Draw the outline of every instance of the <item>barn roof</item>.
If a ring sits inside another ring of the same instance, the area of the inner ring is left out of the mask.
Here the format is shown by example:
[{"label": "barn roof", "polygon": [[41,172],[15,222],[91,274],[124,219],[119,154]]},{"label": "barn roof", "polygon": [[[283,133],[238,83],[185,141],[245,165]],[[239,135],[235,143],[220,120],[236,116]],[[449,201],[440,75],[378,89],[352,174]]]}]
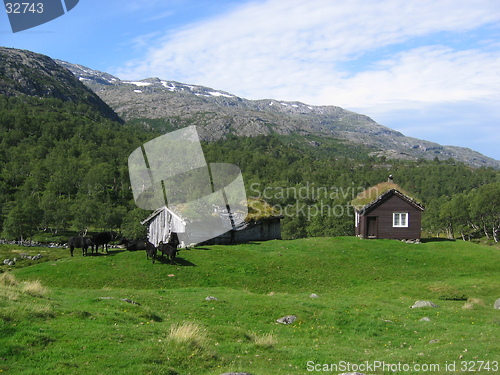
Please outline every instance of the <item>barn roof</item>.
[{"label": "barn roof", "polygon": [[268,220],[278,218],[280,219],[284,217],[276,208],[272,206],[263,200],[258,198],[249,198],[246,204],[248,208],[248,213],[245,219],[246,222],[253,221],[258,222],[256,221]]},{"label": "barn roof", "polygon": [[369,188],[359,194],[355,199],[351,201],[351,205],[359,212],[365,212],[371,208],[385,201],[390,195],[395,195],[421,211],[424,211],[424,206],[393,182],[384,182]]}]

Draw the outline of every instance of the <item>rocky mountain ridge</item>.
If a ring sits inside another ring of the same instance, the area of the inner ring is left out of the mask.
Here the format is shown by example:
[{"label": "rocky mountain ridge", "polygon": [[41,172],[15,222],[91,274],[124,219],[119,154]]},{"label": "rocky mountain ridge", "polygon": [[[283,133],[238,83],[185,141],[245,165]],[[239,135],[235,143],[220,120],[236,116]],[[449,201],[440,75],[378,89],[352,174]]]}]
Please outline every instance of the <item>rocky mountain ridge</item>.
[{"label": "rocky mountain ridge", "polygon": [[312,135],[340,139],[357,144],[362,144],[373,149],[373,155],[399,159],[447,159],[452,158],[475,167],[485,166],[500,168],[500,162],[467,148],[452,146],[445,146],[432,142],[413,138],[379,124],[367,116],[349,111],[335,106],[313,106],[298,102],[290,102],[271,99],[253,100],[242,98],[227,92],[198,85],[193,85],[156,78],[149,78],[137,81],[125,81],[111,75],[67,62],[56,61],[68,69],[107,103],[125,120],[150,119],[160,119],[174,128],[190,125],[198,126],[201,138],[209,141],[223,138],[230,134],[245,136],[265,135],[275,133],[282,135],[298,134],[303,136]]},{"label": "rocky mountain ridge", "polygon": [[0,96],[26,95],[84,102],[94,107],[104,116],[116,121],[131,120],[147,123],[151,120],[158,120],[167,131],[191,125],[198,126],[200,137],[208,141],[223,139],[229,135],[250,136],[274,134],[304,137],[314,137],[316,141],[308,143],[313,147],[321,144],[321,139],[338,139],[350,144],[361,144],[371,149],[373,155],[399,159],[435,158],[444,159],[452,158],[475,167],[486,166],[500,168],[500,162],[467,148],[440,145],[436,143],[409,137],[377,123],[369,117],[334,106],[313,106],[298,102],[290,102],[271,99],[250,100],[236,96],[227,92],[198,85],[193,85],[153,78],[136,81],[125,81],[111,75],[79,65],[52,59],[34,52],[0,47]]},{"label": "rocky mountain ridge", "polygon": [[104,101],[85,85],[78,81],[71,72],[57,64],[54,60],[47,56],[24,50],[0,47],[0,95],[9,96],[28,95],[43,98],[54,98],[66,101],[76,101],[83,102],[93,107],[105,117],[109,118],[114,121],[122,121],[119,117]]}]

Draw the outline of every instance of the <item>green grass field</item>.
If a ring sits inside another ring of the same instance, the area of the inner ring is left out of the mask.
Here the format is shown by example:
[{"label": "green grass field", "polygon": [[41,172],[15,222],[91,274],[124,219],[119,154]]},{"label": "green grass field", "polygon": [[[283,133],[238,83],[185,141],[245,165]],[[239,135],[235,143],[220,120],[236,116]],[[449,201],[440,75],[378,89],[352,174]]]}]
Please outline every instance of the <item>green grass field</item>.
[{"label": "green grass field", "polygon": [[[399,365],[403,374],[420,374],[426,366],[439,365],[426,373],[453,373],[496,373],[500,371],[500,310],[493,309],[493,302],[500,297],[499,249],[460,241],[428,241],[421,244],[410,244],[388,240],[362,240],[350,237],[265,242],[231,246],[212,246],[180,251],[177,265],[147,261],[145,251],[131,252],[114,249],[107,255],[82,257],[79,250],[72,259],[67,249],[29,248],[0,245],[0,261],[24,253],[45,255],[38,261],[21,260],[13,267],[0,264],[0,329],[0,372],[7,374],[189,374],[197,375],[244,371],[256,375],[361,372],[368,374],[390,374]],[[430,300],[439,308],[409,308],[416,300]],[[294,314],[298,319],[291,325],[277,324],[278,317]],[[217,300],[205,301],[206,296],[215,296]]]}]

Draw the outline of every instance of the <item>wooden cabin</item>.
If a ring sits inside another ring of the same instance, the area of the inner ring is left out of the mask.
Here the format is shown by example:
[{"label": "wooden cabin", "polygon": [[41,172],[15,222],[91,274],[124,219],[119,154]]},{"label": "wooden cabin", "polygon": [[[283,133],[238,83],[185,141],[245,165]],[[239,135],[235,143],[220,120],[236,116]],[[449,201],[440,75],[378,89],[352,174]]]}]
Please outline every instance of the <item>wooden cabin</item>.
[{"label": "wooden cabin", "polygon": [[282,217],[278,216],[261,219],[257,221],[253,221],[245,222],[245,225],[239,228],[233,229],[225,233],[204,242],[207,244],[229,244],[242,243],[256,241],[261,241],[281,239],[281,221]]},{"label": "wooden cabin", "polygon": [[177,233],[182,246],[189,246],[193,244],[229,244],[278,239],[281,239],[281,220],[284,216],[274,215],[262,215],[257,218],[250,215],[246,217],[238,216],[238,213],[228,213],[225,208],[215,208],[214,220],[220,221],[227,230],[220,235],[221,226],[219,222],[213,228],[205,223],[201,225],[187,221],[178,214],[166,206],[163,206],[155,211],[140,224],[148,226],[148,240],[156,246],[162,241],[167,242],[173,232]]},{"label": "wooden cabin", "polygon": [[355,209],[355,235],[365,239],[381,239],[420,240],[421,236],[421,215],[424,210],[423,206],[405,192],[396,184],[390,178],[389,182],[380,184],[366,190],[358,195],[351,203]]}]

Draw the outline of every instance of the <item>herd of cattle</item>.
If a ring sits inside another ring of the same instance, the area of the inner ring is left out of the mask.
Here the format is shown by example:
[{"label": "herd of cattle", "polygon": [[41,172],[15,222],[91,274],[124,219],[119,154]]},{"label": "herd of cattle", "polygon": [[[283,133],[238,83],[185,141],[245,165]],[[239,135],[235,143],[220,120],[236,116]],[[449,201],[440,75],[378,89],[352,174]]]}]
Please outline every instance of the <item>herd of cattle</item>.
[{"label": "herd of cattle", "polygon": [[[119,245],[125,245],[126,249],[130,251],[142,250],[146,250],[147,259],[151,259],[153,264],[159,252],[163,256],[169,259],[170,263],[174,264],[178,251],[179,241],[176,233],[172,233],[169,239],[166,243],[160,242],[157,247],[147,240],[130,240],[123,238],[119,241]],[[83,257],[88,255],[88,249],[91,248],[91,254],[98,253],[99,246],[102,246],[102,251],[106,250],[108,254],[108,246],[111,241],[118,239],[116,232],[103,232],[89,237],[85,236],[79,236],[69,237],[67,246],[68,246],[70,250],[71,256],[73,256],[75,248],[81,248]]]}]

